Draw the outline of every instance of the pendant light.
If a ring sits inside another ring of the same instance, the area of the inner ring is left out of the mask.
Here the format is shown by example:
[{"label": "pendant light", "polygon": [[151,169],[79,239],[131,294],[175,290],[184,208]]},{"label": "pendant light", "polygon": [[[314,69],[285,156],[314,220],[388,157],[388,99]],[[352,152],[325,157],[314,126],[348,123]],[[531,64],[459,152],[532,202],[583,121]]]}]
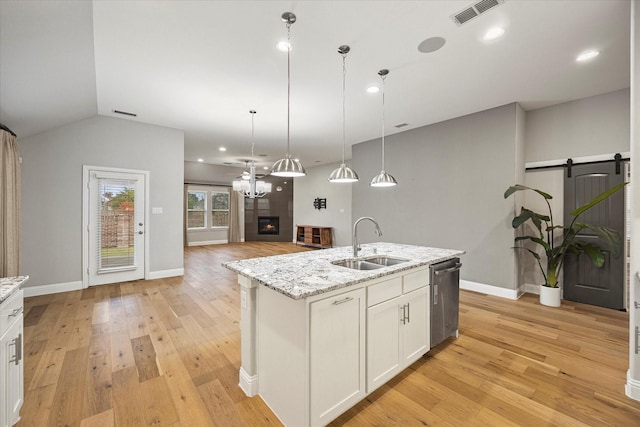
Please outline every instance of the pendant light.
[{"label": "pendant light", "polygon": [[254,117],[257,111],[253,110],[249,110],[252,118],[251,145],[251,160],[248,175],[246,169],[243,173],[240,181],[233,181],[232,186],[233,190],[241,194],[246,197],[251,198],[262,197],[271,191],[271,183],[256,180],[254,153]]},{"label": "pendant light", "polygon": [[287,41],[288,45],[287,54],[287,84],[288,82],[287,91],[287,148],[286,157],[277,161],[271,168],[271,174],[275,176],[284,177],[298,177],[306,175],[306,171],[298,159],[292,159],[290,152],[290,80],[290,63],[291,39],[290,30],[291,26],[296,20],[296,15],[290,12],[284,12],[281,17],[286,24],[288,37]]},{"label": "pendant light", "polygon": [[330,174],[329,182],[336,183],[346,183],[357,182],[359,178],[356,172],[347,166],[346,167],[345,160],[346,132],[345,108],[346,66],[345,67],[346,55],[350,52],[350,47],[346,45],[343,45],[338,48],[338,53],[342,55],[343,69],[342,94],[342,137],[343,141],[342,154],[342,164]]},{"label": "pendant light", "polygon": [[380,173],[371,180],[370,186],[375,187],[388,187],[397,185],[396,179],[385,171],[385,118],[384,114],[385,98],[385,79],[389,72],[387,69],[383,69],[378,72],[382,80],[382,169]]}]

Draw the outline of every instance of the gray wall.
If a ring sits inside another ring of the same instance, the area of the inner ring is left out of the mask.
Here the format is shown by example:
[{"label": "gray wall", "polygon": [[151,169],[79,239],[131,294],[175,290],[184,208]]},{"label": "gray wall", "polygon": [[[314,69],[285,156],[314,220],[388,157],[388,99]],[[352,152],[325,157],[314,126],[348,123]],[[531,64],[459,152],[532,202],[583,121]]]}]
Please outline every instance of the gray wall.
[{"label": "gray wall", "polygon": [[[391,188],[370,188],[369,181],[380,169],[380,140],[370,141],[353,146],[353,164],[362,179],[353,186],[353,218],[372,215],[380,224],[386,241],[465,250],[467,254],[463,258],[462,279],[509,289],[517,288],[514,272],[514,252],[511,248],[514,234],[510,224],[514,209],[514,201],[503,199],[503,192],[517,180],[516,151],[518,132],[518,104],[504,106],[386,137],[386,170],[398,180],[399,185]],[[372,241],[376,239],[370,224],[364,222],[358,236],[364,241]]]},{"label": "gray wall", "polygon": [[[244,169],[244,167],[237,167],[222,165],[216,165],[205,163],[185,161],[184,164],[184,183],[198,184],[219,185],[230,186],[233,180],[239,177]],[[261,173],[263,171],[257,171],[257,173]]]},{"label": "gray wall", "polygon": [[[272,191],[261,198],[250,199],[245,197],[244,204],[245,219],[244,223],[245,235],[244,240],[248,242],[253,241],[276,242],[292,242],[294,233],[293,226],[293,193],[294,183],[292,178],[283,178],[270,175],[260,179],[272,183]],[[258,216],[275,216],[279,217],[279,234],[258,234]],[[279,185],[283,190],[277,191]]]},{"label": "gray wall", "polygon": [[146,170],[150,171],[150,207],[163,207],[163,215],[152,215],[147,230],[150,239],[149,256],[151,273],[183,268],[183,180],[184,134],[178,130],[101,116],[98,116],[18,141],[22,160],[22,271],[31,277],[27,286],[67,283],[82,281],[82,166],[87,165]]},{"label": "gray wall", "polygon": [[[351,214],[352,184],[344,183],[328,183],[329,174],[341,163],[335,163],[311,168],[307,168],[307,176],[295,179],[294,196],[294,225],[312,225],[333,227],[333,247],[351,245],[351,227],[352,221]],[[313,203],[316,197],[327,199],[327,208],[319,210],[314,208]]]},{"label": "gray wall", "polygon": [[630,150],[629,139],[630,117],[629,111],[630,99],[629,88],[526,112],[527,113],[525,162],[544,161],[621,152],[626,152]]},{"label": "gray wall", "polygon": [[[630,89],[616,91],[526,112],[527,120],[525,142],[526,162],[547,161],[630,151]],[[554,218],[564,218],[564,167],[555,168],[528,171],[525,175],[525,185],[545,191],[554,196],[550,203]],[[526,259],[524,282],[528,284],[541,284],[544,280],[534,261],[529,255]],[[527,192],[525,202],[526,206],[539,212],[547,212],[547,207],[544,201],[534,193]]]}]

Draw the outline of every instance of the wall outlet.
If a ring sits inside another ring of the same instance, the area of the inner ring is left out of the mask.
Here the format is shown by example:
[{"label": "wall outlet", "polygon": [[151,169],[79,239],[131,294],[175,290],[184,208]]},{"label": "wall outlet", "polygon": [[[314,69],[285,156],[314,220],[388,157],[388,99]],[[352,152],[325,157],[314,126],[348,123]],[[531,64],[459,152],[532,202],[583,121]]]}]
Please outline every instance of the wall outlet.
[{"label": "wall outlet", "polygon": [[161,207],[152,207],[152,214],[163,214],[163,208]]},{"label": "wall outlet", "polygon": [[246,291],[242,290],[241,293],[241,308],[244,310],[248,309],[247,308],[247,296]]}]

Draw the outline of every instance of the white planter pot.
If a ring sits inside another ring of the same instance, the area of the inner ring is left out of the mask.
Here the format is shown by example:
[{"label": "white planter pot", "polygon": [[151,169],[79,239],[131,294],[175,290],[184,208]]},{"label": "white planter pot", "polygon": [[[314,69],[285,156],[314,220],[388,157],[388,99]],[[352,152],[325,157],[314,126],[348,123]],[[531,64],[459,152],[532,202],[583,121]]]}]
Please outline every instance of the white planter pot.
[{"label": "white planter pot", "polygon": [[543,305],[553,307],[560,307],[561,303],[561,298],[562,292],[560,287],[553,288],[541,285],[540,286],[540,303]]}]

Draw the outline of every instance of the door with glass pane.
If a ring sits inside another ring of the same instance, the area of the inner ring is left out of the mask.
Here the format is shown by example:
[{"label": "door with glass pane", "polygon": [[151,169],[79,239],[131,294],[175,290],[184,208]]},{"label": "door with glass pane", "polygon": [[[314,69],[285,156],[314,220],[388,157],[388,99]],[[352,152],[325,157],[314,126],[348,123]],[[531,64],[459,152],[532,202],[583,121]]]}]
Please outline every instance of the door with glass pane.
[{"label": "door with glass pane", "polygon": [[88,223],[88,285],[96,285],[135,280],[144,278],[145,226],[145,174],[97,170],[89,170]]}]

